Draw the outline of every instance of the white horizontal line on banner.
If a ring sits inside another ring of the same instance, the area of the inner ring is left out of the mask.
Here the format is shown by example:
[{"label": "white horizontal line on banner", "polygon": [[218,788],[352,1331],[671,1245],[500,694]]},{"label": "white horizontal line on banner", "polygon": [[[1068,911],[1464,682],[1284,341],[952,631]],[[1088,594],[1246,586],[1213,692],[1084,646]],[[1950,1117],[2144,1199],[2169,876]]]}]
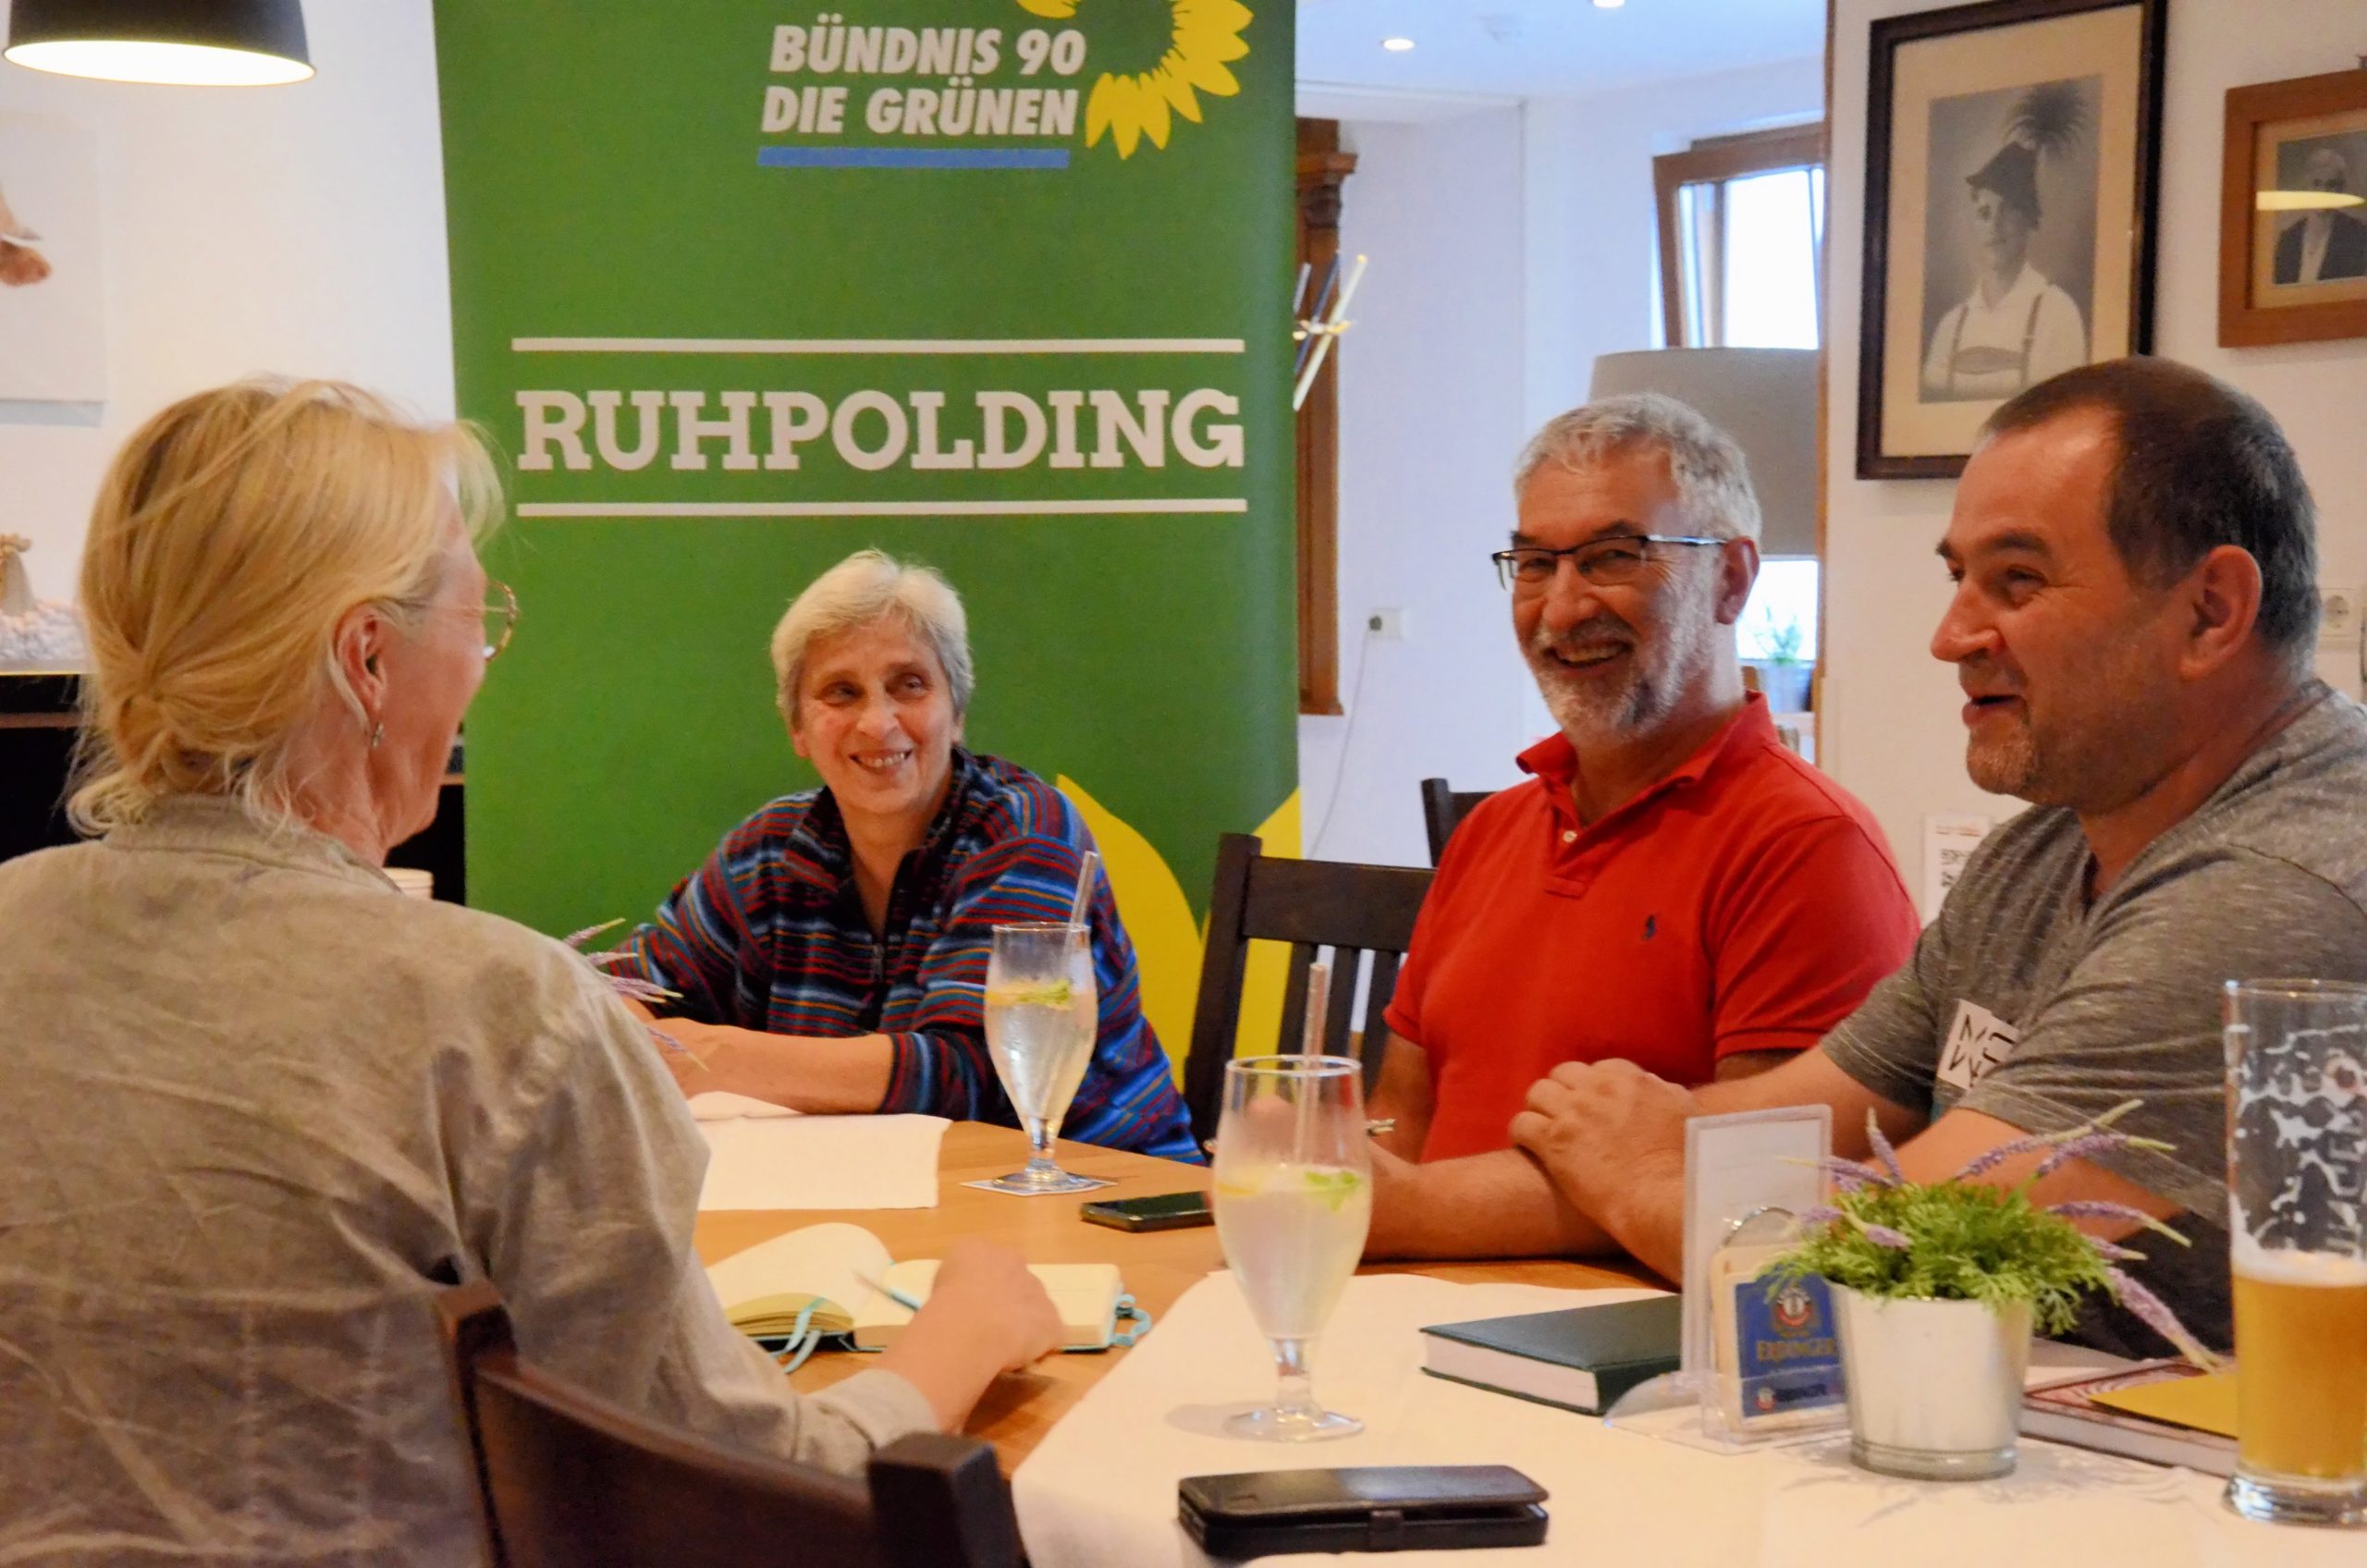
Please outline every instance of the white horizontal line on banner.
[{"label": "white horizontal line on banner", "polygon": [[513,337],[512,351],[522,353],[606,352],[621,353],[702,353],[755,355],[997,355],[1116,354],[1242,354],[1246,349],[1243,338],[799,339],[652,337]]},{"label": "white horizontal line on banner", "polygon": [[521,519],[765,517],[1122,515],[1134,514],[1242,514],[1248,508],[1245,498],[1157,498],[1149,499],[1028,501],[901,501],[789,503],[772,502],[524,503],[515,508]]}]

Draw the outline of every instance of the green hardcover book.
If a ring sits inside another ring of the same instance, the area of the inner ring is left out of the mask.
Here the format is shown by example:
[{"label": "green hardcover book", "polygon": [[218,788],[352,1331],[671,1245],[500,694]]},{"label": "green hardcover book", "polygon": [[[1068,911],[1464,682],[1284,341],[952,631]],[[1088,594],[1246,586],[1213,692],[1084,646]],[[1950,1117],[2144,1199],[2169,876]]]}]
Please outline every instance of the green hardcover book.
[{"label": "green hardcover book", "polygon": [[1643,1300],[1432,1326],[1420,1330],[1427,1336],[1424,1371],[1433,1376],[1588,1415],[1599,1415],[1631,1388],[1680,1366],[1681,1296],[1669,1294]]}]

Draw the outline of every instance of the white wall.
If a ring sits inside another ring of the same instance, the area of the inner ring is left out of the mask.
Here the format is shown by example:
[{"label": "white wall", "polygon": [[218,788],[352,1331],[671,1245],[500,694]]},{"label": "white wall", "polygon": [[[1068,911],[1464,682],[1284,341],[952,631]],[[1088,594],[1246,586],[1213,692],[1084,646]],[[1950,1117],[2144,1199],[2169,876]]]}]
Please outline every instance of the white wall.
[{"label": "white wall", "polygon": [[1822,108],[1822,59],[1808,57],[1580,99],[1532,99],[1526,106],[1527,146],[1525,258],[1530,286],[1524,415],[1532,427],[1585,400],[1596,355],[1659,347],[1657,239],[1651,159],[1701,138],[1816,119]]},{"label": "white wall", "polygon": [[426,416],[451,417],[454,404],[449,301],[434,53],[428,0],[310,0],[304,8],[316,79],[284,88],[215,90],[88,82],[0,64],[0,113],[63,117],[92,128],[98,141],[108,394],[95,427],[0,422],[0,528],[35,540],[27,562],[38,595],[68,600],[92,493],[107,459],[137,423],[177,397],[253,371],[349,378],[401,398]]},{"label": "white wall", "polygon": [[[1438,775],[1466,790],[1516,782],[1515,753],[1551,727],[1511,637],[1508,605],[1485,559],[1510,528],[1509,472],[1521,443],[1539,423],[1584,399],[1596,354],[1653,346],[1657,287],[1650,158],[1699,137],[1816,116],[1821,105],[1821,61],[1807,59],[1578,100],[1545,100],[1415,123],[1349,121],[1343,136],[1360,162],[1345,190],[1343,251],[1372,255],[1345,347],[1341,410],[1340,605],[1342,717],[1300,719],[1300,768],[1308,851],[1329,859],[1423,864],[1429,860],[1416,791],[1420,778]],[[1375,640],[1365,629],[1372,611],[1403,608],[1404,641]]]},{"label": "white wall", "polygon": [[[1869,25],[1873,18],[1931,8],[1918,0],[1840,0],[1834,81],[1829,390],[1826,677],[1821,762],[1879,816],[1912,887],[1919,886],[1922,819],[1927,812],[1970,811],[2003,818],[2020,804],[1977,791],[1964,774],[1960,702],[1952,669],[1928,657],[1928,638],[1944,606],[1945,582],[1932,555],[1952,503],[1953,481],[1857,481],[1854,467]],[[2209,370],[2261,398],[2284,425],[2320,503],[2323,582],[2367,584],[2367,462],[2360,455],[2361,410],[2367,407],[2367,339],[2239,350],[2216,347],[2218,226],[2224,95],[2228,87],[2345,69],[2367,41],[2359,0],[2177,0],[2170,8],[2165,105],[2154,351]],[[2355,649],[2321,660],[2323,673],[2356,690]]]},{"label": "white wall", "polygon": [[[1343,127],[1343,141],[1360,161],[1345,190],[1342,252],[1372,257],[1342,350],[1339,560],[1342,717],[1300,719],[1300,770],[1307,852],[1336,860],[1428,864],[1416,788],[1420,778],[1440,774],[1468,789],[1512,782],[1525,669],[1513,647],[1506,609],[1486,557],[1505,530],[1504,472],[1523,433],[1522,115],[1510,107],[1427,123],[1355,123]],[[1404,610],[1404,639],[1380,640],[1365,631],[1366,617],[1380,606]]]}]

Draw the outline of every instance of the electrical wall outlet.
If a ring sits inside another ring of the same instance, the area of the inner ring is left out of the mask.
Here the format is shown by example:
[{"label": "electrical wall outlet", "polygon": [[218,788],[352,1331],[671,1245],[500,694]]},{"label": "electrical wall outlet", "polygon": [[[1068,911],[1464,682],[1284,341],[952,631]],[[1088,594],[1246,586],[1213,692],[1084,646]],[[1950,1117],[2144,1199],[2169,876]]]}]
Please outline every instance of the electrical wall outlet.
[{"label": "electrical wall outlet", "polygon": [[1392,606],[1374,609],[1367,618],[1367,634],[1379,640],[1402,641],[1405,634],[1404,608]]},{"label": "electrical wall outlet", "polygon": [[2319,640],[2322,646],[2348,646],[2358,643],[2361,633],[2362,608],[2367,608],[2367,589],[2329,587],[2321,585],[2318,590],[2321,606]]}]

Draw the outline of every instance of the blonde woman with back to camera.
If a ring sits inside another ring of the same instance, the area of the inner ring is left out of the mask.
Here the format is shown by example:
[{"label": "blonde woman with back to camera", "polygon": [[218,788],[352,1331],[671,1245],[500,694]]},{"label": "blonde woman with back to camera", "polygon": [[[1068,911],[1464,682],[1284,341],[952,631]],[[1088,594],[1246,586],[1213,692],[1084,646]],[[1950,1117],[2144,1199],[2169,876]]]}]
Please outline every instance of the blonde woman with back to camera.
[{"label": "blonde woman with back to camera", "polygon": [[558,944],[490,914],[400,897],[379,869],[386,850],[427,823],[454,733],[516,611],[473,549],[499,506],[488,458],[465,428],[413,424],[355,387],[316,382],[240,385],[192,396],[148,422],[112,464],[93,510],[80,591],[92,644],[83,770],[71,812],[93,841],[0,864],[0,1023],[10,1088],[0,1107],[0,1398],[10,1437],[0,1481],[0,1544],[12,1559],[86,1555],[407,1563],[474,1562],[471,1486],[429,1303],[442,1285],[488,1278],[505,1297],[525,1357],[622,1405],[706,1436],[847,1472],[898,1435],[958,1426],[993,1376],[1053,1350],[1060,1330],[1048,1301],[1016,1257],[979,1243],[953,1248],[917,1325],[870,1370],[807,1400],[725,1321],[691,1246],[705,1149],[650,1039],[588,967]]}]

